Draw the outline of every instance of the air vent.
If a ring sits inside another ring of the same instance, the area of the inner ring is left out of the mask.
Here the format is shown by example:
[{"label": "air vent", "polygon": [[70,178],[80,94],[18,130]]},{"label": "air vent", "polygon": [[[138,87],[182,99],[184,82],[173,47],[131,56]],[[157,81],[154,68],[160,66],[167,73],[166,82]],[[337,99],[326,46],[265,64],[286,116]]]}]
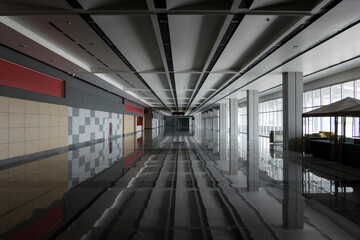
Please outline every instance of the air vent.
[{"label": "air vent", "polygon": [[157,14],[158,21],[162,39],[168,69],[170,77],[170,81],[173,92],[173,95],[175,99],[176,107],[177,109],[178,107],[178,101],[177,97],[176,88],[175,77],[173,72],[174,70],[172,56],[171,44],[170,37],[170,33],[168,23],[168,18],[167,14],[163,13],[159,13],[161,14]]},{"label": "air vent", "polygon": [[97,61],[106,67],[109,68],[108,65],[107,65],[99,59],[97,57],[96,59]]},{"label": "air vent", "polygon": [[253,0],[242,0],[239,6],[239,8],[242,8],[249,9],[253,2]]},{"label": "air vent", "polygon": [[78,43],[77,45],[85,51],[87,51],[82,45]]},{"label": "air vent", "polygon": [[166,8],[167,7],[166,4],[166,0],[154,0],[155,9],[156,8]]},{"label": "air vent", "polygon": [[58,31],[62,33],[64,32],[54,24],[52,22],[48,22],[50,25]]},{"label": "air vent", "polygon": [[90,56],[95,57],[90,51],[86,51]]},{"label": "air vent", "polygon": [[77,0],[66,0],[71,7],[75,9],[83,9],[83,8],[79,3]]},{"label": "air vent", "polygon": [[122,75],[117,74],[116,75],[129,85],[134,88],[135,88],[135,86],[121,76]]},{"label": "air vent", "polygon": [[75,40],[68,35],[64,33],[63,32],[64,36],[65,36],[72,41],[75,42]]},{"label": "air vent", "polygon": [[175,116],[184,116],[185,114],[185,112],[172,112],[172,115]]},{"label": "air vent", "polygon": [[[94,54],[93,54],[89,51],[82,45],[80,43],[76,43],[76,41],[68,35],[53,23],[52,22],[48,22],[51,26],[61,33],[66,37],[73,42],[75,42],[80,48],[86,52],[91,56],[95,58]],[[101,63],[101,64],[107,68],[109,68],[109,66],[100,60],[101,59],[96,58],[97,61]]]}]

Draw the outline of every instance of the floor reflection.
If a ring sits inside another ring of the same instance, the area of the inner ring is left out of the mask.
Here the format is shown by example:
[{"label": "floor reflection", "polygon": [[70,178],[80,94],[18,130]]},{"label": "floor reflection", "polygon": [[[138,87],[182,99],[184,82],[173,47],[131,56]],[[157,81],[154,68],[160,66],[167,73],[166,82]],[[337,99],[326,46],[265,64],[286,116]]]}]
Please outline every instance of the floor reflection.
[{"label": "floor reflection", "polygon": [[359,189],[360,175],[357,170],[302,156],[298,153],[283,151],[281,145],[271,145],[266,137],[249,143],[245,134],[231,135],[217,131],[194,129],[184,132],[172,132],[173,129],[159,128],[128,136],[90,145],[58,155],[0,170],[0,239],[106,239],[291,239],[360,239],[359,225],[360,199]]},{"label": "floor reflection", "polygon": [[[33,211],[37,209],[45,209],[52,205],[54,201],[61,199],[64,194],[68,191],[68,170],[67,153],[59,155],[6,169],[0,170],[0,234],[4,233],[17,226],[34,215],[42,215]],[[38,221],[44,224],[44,231],[51,231],[51,226],[46,219],[39,218]],[[61,219],[61,215],[58,217]]]}]

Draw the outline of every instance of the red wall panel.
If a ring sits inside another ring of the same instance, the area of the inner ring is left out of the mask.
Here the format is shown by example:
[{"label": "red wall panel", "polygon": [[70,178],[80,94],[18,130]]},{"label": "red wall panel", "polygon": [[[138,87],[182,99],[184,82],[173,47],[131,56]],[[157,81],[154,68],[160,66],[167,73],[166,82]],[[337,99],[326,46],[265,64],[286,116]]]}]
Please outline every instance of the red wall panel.
[{"label": "red wall panel", "polygon": [[0,85],[4,85],[5,83],[5,66],[2,64],[0,64]]},{"label": "red wall panel", "polygon": [[24,67],[7,61],[0,58],[0,84],[2,85],[40,93],[60,97],[64,97],[64,83],[63,81],[41,73]]},{"label": "red wall panel", "polygon": [[137,117],[137,126],[142,126],[142,117]]},{"label": "red wall panel", "polygon": [[125,103],[125,111],[139,114],[144,114],[144,110],[143,109],[132,105],[127,103]]}]

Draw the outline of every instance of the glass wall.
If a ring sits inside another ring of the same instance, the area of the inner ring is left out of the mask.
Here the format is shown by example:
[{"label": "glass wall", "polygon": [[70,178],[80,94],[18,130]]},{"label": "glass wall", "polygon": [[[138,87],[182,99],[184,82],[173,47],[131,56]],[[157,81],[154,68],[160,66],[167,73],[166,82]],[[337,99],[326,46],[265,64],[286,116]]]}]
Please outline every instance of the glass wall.
[{"label": "glass wall", "polygon": [[[303,112],[307,112],[340,100],[349,97],[360,99],[360,80],[357,80],[322,88],[306,92],[303,95]],[[310,118],[309,127],[309,133],[316,133],[320,131],[334,131],[334,129],[330,129],[330,118],[323,117],[325,118]],[[346,120],[346,137],[351,137],[359,134],[355,133],[355,129],[359,129],[358,127],[359,123],[358,118],[354,119],[355,118],[348,117]],[[354,126],[352,125],[354,120]]]},{"label": "glass wall", "polygon": [[[313,90],[303,93],[303,112],[307,112],[340,100],[349,97],[360,99],[360,80],[357,80]],[[259,135],[268,137],[271,131],[283,131],[283,103],[282,98],[272,100],[263,102],[259,104]],[[324,118],[310,118],[309,121],[309,133],[316,133],[320,131],[334,131],[334,129],[330,129],[330,118],[322,117]],[[360,136],[360,133],[354,132],[359,130],[360,118],[347,118],[346,120],[346,137]],[[247,112],[246,107],[239,107],[238,112],[238,120],[239,132],[246,133],[247,129],[246,123],[247,125],[246,116]]]},{"label": "glass wall", "polygon": [[247,107],[245,106],[243,107],[239,107],[238,110],[238,128],[240,133],[247,133]]},{"label": "glass wall", "polygon": [[263,102],[259,104],[259,135],[266,136],[268,137],[270,133],[271,130],[281,131],[283,128],[283,105],[282,98],[272,100]]}]

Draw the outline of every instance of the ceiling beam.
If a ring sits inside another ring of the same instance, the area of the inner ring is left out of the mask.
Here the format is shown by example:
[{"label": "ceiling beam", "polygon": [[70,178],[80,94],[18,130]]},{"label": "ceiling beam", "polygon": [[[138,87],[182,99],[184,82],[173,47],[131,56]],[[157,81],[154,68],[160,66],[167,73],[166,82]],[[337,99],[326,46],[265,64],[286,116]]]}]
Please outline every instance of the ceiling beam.
[{"label": "ceiling beam", "polygon": [[233,15],[241,13],[247,15],[259,15],[288,16],[307,16],[311,15],[311,11],[289,10],[278,10],[274,9],[270,10],[251,10],[239,9],[231,11],[232,10],[177,10],[155,9],[153,11],[145,10],[121,10],[123,9],[115,10],[100,10],[102,9],[94,10],[89,10],[75,9],[70,11],[68,10],[49,9],[29,10],[6,10],[2,9],[0,12],[0,16],[33,16],[56,15],[72,15],[87,14],[95,16],[118,15],[155,15],[159,14],[176,15]]},{"label": "ceiling beam", "polygon": [[[187,106],[185,110],[185,114],[198,94],[198,93],[205,82],[212,69],[221,55],[223,51],[226,47],[240,23],[245,15],[243,14],[237,14],[233,16],[227,16],[224,22],[216,40],[208,57],[201,74],[199,78],[196,83],[195,90],[192,94]],[[231,9],[232,10],[238,9],[239,6],[244,5],[244,7],[249,8],[253,1],[251,0],[234,0]],[[246,1],[246,6],[245,5]]]},{"label": "ceiling beam", "polygon": [[[220,93],[222,92],[246,73],[256,66],[270,55],[281,47],[286,43],[305,29],[341,2],[341,0],[329,0],[324,4],[316,8],[316,13],[310,17],[305,17],[300,21],[299,21],[290,29],[279,38],[280,39],[268,47],[268,50],[266,51],[253,61],[245,67],[235,76],[229,79],[225,84],[202,103],[191,112],[191,114],[197,112],[202,109],[206,108],[205,104],[210,101]],[[218,99],[210,105],[214,104],[219,101],[240,90],[250,84],[256,81],[280,67],[294,59],[298,57],[312,49],[322,44],[328,40],[348,29],[360,23],[360,19],[358,19],[353,22],[329,35],[328,35],[323,39],[317,42],[313,45],[293,56],[257,77],[243,84],[239,87],[234,90],[230,90],[229,93],[225,94]]]},{"label": "ceiling beam", "polygon": [[[170,89],[171,89],[171,93],[177,110],[178,112],[178,104],[176,88],[172,53],[171,48],[170,33],[167,14],[161,13],[155,15],[151,15],[151,19],[157,41],[158,46],[165,71]],[[156,7],[163,7],[164,4],[166,6],[166,1],[156,1],[154,4],[154,0],[147,0],[147,4],[150,11],[156,10]],[[157,2],[162,2],[162,4],[157,4]]]}]

